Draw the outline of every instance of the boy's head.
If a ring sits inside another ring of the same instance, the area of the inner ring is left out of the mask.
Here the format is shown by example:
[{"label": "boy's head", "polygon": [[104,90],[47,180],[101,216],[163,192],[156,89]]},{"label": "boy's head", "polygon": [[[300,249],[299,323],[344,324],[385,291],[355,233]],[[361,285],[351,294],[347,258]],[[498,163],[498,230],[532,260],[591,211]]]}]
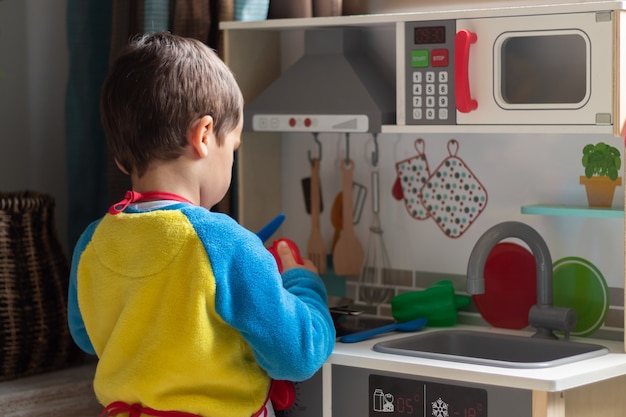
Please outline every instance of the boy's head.
[{"label": "boy's head", "polygon": [[206,115],[213,117],[215,137],[220,145],[226,135],[237,127],[242,117],[243,103],[241,92],[232,73],[217,55],[207,46],[199,41],[166,33],[157,33],[136,38],[123,50],[113,63],[103,86],[101,101],[102,122],[113,157],[128,173],[142,177],[151,161],[177,159],[187,145],[187,131],[193,122]]}]

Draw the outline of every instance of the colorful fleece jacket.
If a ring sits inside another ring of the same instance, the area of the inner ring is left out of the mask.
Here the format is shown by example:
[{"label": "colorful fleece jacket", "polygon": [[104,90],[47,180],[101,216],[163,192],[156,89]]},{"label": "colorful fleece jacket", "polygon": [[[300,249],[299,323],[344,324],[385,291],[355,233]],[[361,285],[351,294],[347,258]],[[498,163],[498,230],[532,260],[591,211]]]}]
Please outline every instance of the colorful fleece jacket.
[{"label": "colorful fleece jacket", "polygon": [[262,406],[267,397],[270,379],[298,381],[307,379],[317,371],[329,356],[334,346],[335,332],[326,302],[325,286],[318,276],[303,268],[292,269],[280,275],[272,255],[265,249],[259,238],[227,216],[188,204],[175,203],[164,208],[144,211],[129,207],[123,213],[105,216],[88,227],[78,241],[72,260],[68,305],[69,326],[74,340],[85,351],[99,357],[93,388],[99,400],[104,406],[115,401],[140,404],[158,410],[175,410],[206,416],[250,416]]}]

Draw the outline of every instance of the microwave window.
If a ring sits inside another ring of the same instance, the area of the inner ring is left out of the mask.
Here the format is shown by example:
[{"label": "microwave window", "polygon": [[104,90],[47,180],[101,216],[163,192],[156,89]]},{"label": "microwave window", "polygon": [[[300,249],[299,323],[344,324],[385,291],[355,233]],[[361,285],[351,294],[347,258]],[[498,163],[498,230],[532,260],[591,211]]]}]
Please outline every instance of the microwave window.
[{"label": "microwave window", "polygon": [[585,41],[582,36],[575,34],[511,37],[504,42],[501,47],[501,95],[505,102],[511,104],[534,104],[579,103],[585,98],[587,87],[587,49]]}]

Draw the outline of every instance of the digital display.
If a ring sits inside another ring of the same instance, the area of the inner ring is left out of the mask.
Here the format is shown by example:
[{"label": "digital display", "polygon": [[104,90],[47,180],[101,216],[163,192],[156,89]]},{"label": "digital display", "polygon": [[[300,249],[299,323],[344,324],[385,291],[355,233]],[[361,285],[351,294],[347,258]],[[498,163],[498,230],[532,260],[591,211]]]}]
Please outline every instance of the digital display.
[{"label": "digital display", "polygon": [[369,378],[369,417],[487,417],[487,391],[483,389],[422,381],[371,374]]},{"label": "digital display", "polygon": [[414,29],[414,42],[416,45],[429,44],[442,44],[446,42],[446,32],[444,26],[434,26],[430,27],[418,27]]}]

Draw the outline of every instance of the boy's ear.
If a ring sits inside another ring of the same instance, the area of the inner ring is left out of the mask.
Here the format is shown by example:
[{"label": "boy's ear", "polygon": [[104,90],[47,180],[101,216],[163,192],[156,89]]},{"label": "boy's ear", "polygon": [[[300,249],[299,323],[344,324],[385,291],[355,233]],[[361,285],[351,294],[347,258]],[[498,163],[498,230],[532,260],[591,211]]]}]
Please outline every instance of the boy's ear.
[{"label": "boy's ear", "polygon": [[127,175],[131,175],[129,173],[121,164],[117,159],[116,157],[114,160],[116,165],[121,172]]},{"label": "boy's ear", "polygon": [[213,140],[213,118],[209,115],[205,115],[193,123],[189,131],[188,141],[192,148],[199,156],[203,157],[208,154],[208,150],[209,140]]}]

